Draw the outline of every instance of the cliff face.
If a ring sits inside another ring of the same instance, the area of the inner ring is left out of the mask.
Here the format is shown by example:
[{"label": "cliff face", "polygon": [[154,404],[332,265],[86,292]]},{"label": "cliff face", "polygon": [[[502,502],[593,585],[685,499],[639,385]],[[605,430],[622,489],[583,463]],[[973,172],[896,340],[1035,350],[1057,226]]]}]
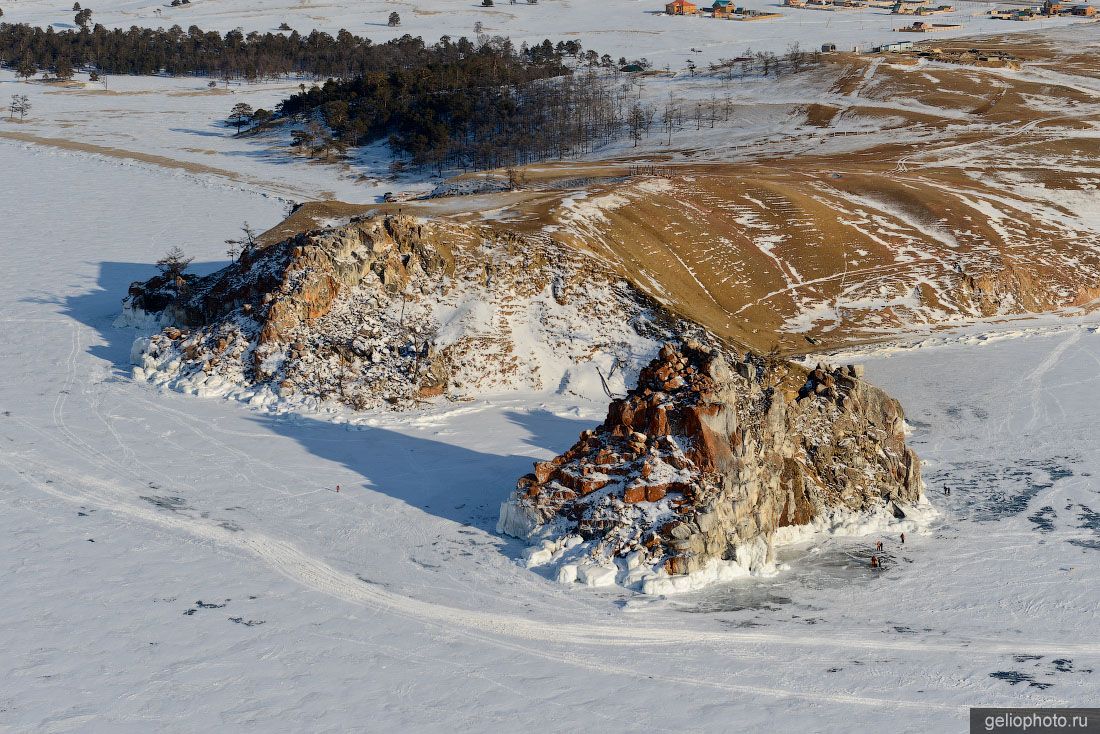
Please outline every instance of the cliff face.
[{"label": "cliff face", "polygon": [[486,392],[553,387],[602,390],[593,363],[621,389],[625,373],[632,377],[661,341],[696,327],[673,316],[596,262],[545,239],[518,236],[469,225],[437,224],[405,215],[362,219],[343,226],[309,232],[258,250],[214,274],[171,285],[158,278],[132,286],[126,305],[128,315],[147,324],[149,312],[157,314],[164,331],[137,343],[133,355],[136,376],[187,392],[238,396],[260,404],[340,402],[357,409],[410,406],[421,400],[443,397],[458,399]]},{"label": "cliff face", "polygon": [[863,380],[857,367],[805,369],[797,365],[747,354],[741,360],[692,340],[678,349],[668,344],[640,374],[637,387],[611,404],[604,424],[583,433],[573,448],[520,479],[512,497],[502,506],[499,531],[544,542],[531,553],[531,566],[557,560],[560,581],[572,581],[578,572],[587,583],[617,582],[649,590],[665,588],[654,580],[703,572],[722,560],[748,571],[761,569],[772,561],[772,540],[779,527],[806,524],[836,509],[865,513],[886,508],[897,516],[922,497],[919,460],[904,442],[904,419],[900,404]]}]

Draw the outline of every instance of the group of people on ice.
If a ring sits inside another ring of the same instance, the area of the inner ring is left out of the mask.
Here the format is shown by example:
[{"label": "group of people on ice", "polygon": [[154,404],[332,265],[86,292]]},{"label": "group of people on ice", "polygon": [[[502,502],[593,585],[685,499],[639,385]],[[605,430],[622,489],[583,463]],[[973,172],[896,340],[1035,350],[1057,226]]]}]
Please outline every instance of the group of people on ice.
[{"label": "group of people on ice", "polygon": [[[870,560],[870,567],[875,569],[882,568],[883,564],[877,553],[882,553],[884,549],[884,545],[883,541],[878,541],[876,544],[876,554],[872,554]],[[951,496],[951,489],[948,485],[944,485],[943,490],[943,494],[946,496]],[[900,540],[901,544],[905,544],[905,533],[900,533]]]}]

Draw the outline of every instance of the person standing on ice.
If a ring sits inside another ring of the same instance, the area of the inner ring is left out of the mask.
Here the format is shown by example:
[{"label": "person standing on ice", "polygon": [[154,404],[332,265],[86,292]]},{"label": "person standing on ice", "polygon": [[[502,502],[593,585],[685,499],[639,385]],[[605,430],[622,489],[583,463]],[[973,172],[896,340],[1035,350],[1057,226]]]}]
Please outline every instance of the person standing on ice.
[{"label": "person standing on ice", "polygon": [[336,493],[340,493],[340,486],[341,485],[337,484],[335,489]]},{"label": "person standing on ice", "polygon": [[905,534],[903,533],[901,533],[900,538],[902,544],[906,543],[905,542]]},{"label": "person standing on ice", "polygon": [[870,561],[870,568],[879,568],[880,566],[877,556],[872,555]]}]

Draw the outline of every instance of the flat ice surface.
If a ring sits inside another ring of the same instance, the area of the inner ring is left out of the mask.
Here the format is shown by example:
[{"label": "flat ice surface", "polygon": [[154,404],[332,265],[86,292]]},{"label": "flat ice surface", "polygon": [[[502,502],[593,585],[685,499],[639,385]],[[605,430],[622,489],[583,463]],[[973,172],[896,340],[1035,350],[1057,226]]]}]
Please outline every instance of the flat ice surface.
[{"label": "flat ice surface", "polygon": [[790,571],[669,600],[561,586],[521,567],[519,545],[493,534],[497,506],[531,462],[564,449],[605,411],[602,403],[518,395],[406,416],[383,415],[357,430],[310,417],[264,417],[235,403],[158,393],[125,377],[131,332],[109,326],[129,281],[149,275],[152,260],[177,243],[211,267],[242,218],[264,227],[280,217],[279,202],[193,177],[79,154],[32,150],[0,141],[0,196],[6,215],[0,245],[0,730],[49,732],[334,731],[730,731],[959,731],[971,705],[1087,705],[1100,691],[1096,572],[1100,541],[1097,443],[1100,334],[1083,324],[996,340],[962,339],[865,357],[868,377],[904,401],[942,523],[926,536],[886,539],[886,569],[873,574],[866,564],[875,538],[821,541],[792,551]]},{"label": "flat ice surface", "polygon": [[[93,9],[93,21],[111,28],[197,26],[203,30],[274,32],[283,21],[305,36],[314,28],[334,34],[341,28],[379,43],[409,34],[433,42],[443,36],[475,38],[475,24],[480,23],[484,34],[508,36],[517,44],[580,40],[585,48],[632,59],[644,56],[661,69],[668,63],[677,69],[689,56],[709,61],[724,57],[731,58],[748,48],[758,51],[784,52],[795,41],[808,50],[831,42],[843,50],[899,41],[920,41],[989,33],[1012,33],[1072,23],[1081,19],[1062,18],[1020,22],[991,19],[987,14],[997,3],[959,0],[953,12],[923,18],[926,22],[963,26],[959,29],[926,34],[896,32],[897,28],[911,25],[916,18],[878,8],[825,10],[786,8],[774,0],[746,2],[744,7],[781,14],[780,18],[743,22],[706,17],[664,16],[664,0],[541,0],[536,4],[496,0],[495,7],[483,8],[478,0],[363,0],[356,2],[325,2],[321,0],[195,0],[180,8],[147,0],[100,0],[83,4]],[[70,5],[52,0],[17,0],[5,4],[4,22],[51,26],[58,30],[76,27]],[[400,26],[388,27],[389,13],[399,12]]]}]

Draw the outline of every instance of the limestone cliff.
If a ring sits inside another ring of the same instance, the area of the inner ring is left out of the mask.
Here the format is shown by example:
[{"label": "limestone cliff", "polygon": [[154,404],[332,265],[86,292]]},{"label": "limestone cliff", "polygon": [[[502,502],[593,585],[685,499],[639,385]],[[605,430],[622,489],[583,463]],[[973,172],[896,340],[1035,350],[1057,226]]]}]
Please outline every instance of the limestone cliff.
[{"label": "limestone cliff", "polygon": [[679,348],[666,344],[656,359],[641,371],[637,386],[623,399],[612,401],[603,425],[584,432],[573,448],[520,479],[512,497],[502,507],[499,531],[542,542],[530,553],[531,565],[559,560],[559,579],[599,583],[612,581],[645,588],[645,581],[704,572],[716,562],[732,562],[750,572],[771,562],[773,536],[781,527],[805,524],[837,508],[862,513],[886,509],[898,516],[922,497],[919,461],[905,443],[903,411],[897,402],[862,380],[859,367],[805,369],[795,364],[746,353],[740,358],[692,340]]}]

